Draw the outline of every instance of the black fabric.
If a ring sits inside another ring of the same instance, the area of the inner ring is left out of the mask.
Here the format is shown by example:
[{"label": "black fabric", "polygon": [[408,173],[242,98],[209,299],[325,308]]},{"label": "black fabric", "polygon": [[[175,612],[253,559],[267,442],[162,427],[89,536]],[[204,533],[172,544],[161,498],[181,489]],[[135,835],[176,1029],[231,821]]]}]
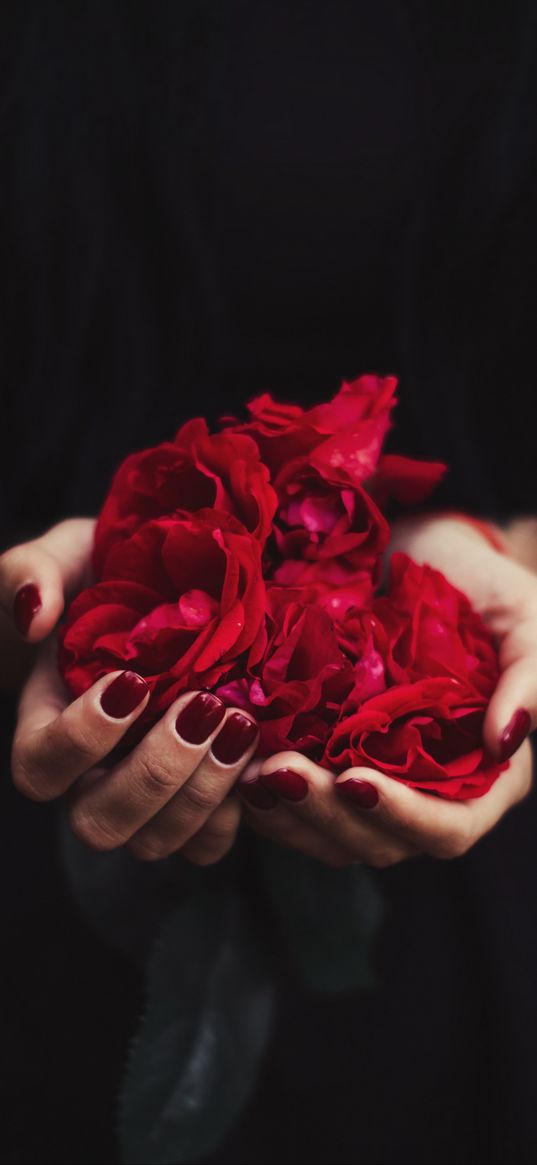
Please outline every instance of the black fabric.
[{"label": "black fabric", "polygon": [[[536,8],[528,4],[242,0],[135,3],[29,1],[0,9],[0,381],[4,398],[0,436],[0,538],[5,546],[68,514],[96,512],[116,463],[129,451],[167,436],[189,415],[239,412],[248,397],[261,390],[305,402],[325,397],[362,370],[397,373],[402,383],[392,449],[447,460],[451,469],[438,501],[486,514],[535,513],[533,288],[536,251]],[[290,984],[261,1087],[248,1115],[215,1161],[530,1162],[537,1151],[534,982],[537,969],[535,801],[529,800],[464,860],[448,866],[419,861],[380,875],[391,906],[378,955],[380,985],[376,995],[331,1003],[305,998]],[[54,811],[20,803],[5,779],[2,790],[3,992],[1,1159],[7,1162],[109,1161],[113,1152],[113,1107],[128,1033],[135,1027],[140,992],[136,977],[89,934],[68,901],[55,861]],[[4,732],[6,773],[10,713]]]}]

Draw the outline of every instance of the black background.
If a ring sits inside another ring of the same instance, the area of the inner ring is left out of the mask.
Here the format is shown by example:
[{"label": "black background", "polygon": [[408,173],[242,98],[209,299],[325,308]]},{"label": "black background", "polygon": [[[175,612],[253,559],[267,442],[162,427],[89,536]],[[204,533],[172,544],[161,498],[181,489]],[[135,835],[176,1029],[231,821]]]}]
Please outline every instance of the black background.
[{"label": "black background", "polygon": [[[6,546],[67,514],[96,512],[114,466],[125,453],[170,434],[185,416],[235,411],[259,389],[305,401],[322,398],[362,370],[394,371],[401,376],[401,402],[392,448],[447,460],[451,468],[440,501],[498,517],[535,510],[535,371],[533,295],[535,264],[535,8],[534,4],[237,3],[27,3],[0,7],[0,379],[3,405],[0,441],[2,542]],[[535,1075],[537,936],[535,917],[535,801],[533,797],[462,861],[444,865],[421,860],[378,875],[392,907],[377,953],[380,985],[375,995],[335,1001],[306,998],[290,980],[261,1086],[244,1123],[215,1161],[530,1162],[536,1156]],[[1,815],[1,1085],[0,1159],[7,1162],[113,1161],[114,1113],[125,1049],[141,1008],[141,986],[131,967],[97,941],[72,904],[58,863],[55,808],[26,804],[12,792],[8,776],[12,707],[6,702]]]}]

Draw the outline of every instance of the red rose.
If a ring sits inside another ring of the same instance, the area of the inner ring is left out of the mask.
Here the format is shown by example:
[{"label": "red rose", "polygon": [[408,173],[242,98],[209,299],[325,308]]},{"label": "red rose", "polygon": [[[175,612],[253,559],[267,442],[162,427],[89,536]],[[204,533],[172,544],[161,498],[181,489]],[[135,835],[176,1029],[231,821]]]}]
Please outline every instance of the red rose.
[{"label": "red rose", "polygon": [[446,676],[423,679],[411,684],[397,685],[367,701],[350,716],[345,715],[345,709],[328,742],[322,763],[339,772],[356,765],[373,767],[410,786],[460,800],[479,797],[486,793],[505,765],[499,766],[487,758],[482,741],[483,722],[487,701],[455,678]]},{"label": "red rose", "polygon": [[251,433],[259,446],[263,460],[275,478],[290,460],[306,457],[309,464],[321,472],[345,467],[350,481],[358,485],[372,473],[377,464],[383,442],[390,425],[390,415],[395,403],[396,378],[365,375],[349,383],[344,382],[332,401],[304,410],[297,406],[280,404],[265,393],[248,404],[251,420],[242,425],[233,425],[234,432]]},{"label": "red rose", "polygon": [[387,641],[384,629],[369,609],[364,610],[349,604],[338,609],[336,592],[329,604],[325,604],[325,608],[334,620],[336,637],[340,648],[353,664],[353,688],[345,702],[345,708],[355,708],[373,696],[385,690],[387,684],[386,671],[386,657]]},{"label": "red rose", "polygon": [[422,501],[441,477],[444,467],[436,463],[423,463],[392,455],[381,457],[382,445],[388,429],[395,400],[396,378],[366,375],[343,385],[332,401],[307,410],[291,405],[279,405],[267,393],[248,404],[251,420],[231,431],[251,434],[257,443],[263,459],[271,470],[279,503],[274,522],[279,559],[271,575],[280,585],[346,586],[355,574],[372,574],[368,599],[379,580],[380,557],[388,542],[389,529],[378,503],[385,504],[392,498],[409,502]]},{"label": "red rose", "polygon": [[148,680],[152,693],[150,708],[152,715],[164,711],[181,691],[217,684],[242,655],[255,662],[264,648],[265,588],[261,574],[261,545],[237,520],[227,514],[205,509],[190,518],[167,517],[146,522],[136,533],[113,546],[107,555],[103,580],[80,594],[71,606],[61,636],[60,666],[65,679],[75,696],[91,685],[97,677],[117,668],[132,668]]},{"label": "red rose", "polygon": [[418,565],[404,554],[393,554],[390,565],[390,577],[387,595],[376,600],[372,609],[384,628],[388,640],[387,665],[393,683],[404,683],[430,676],[452,676],[476,691],[488,701],[498,680],[498,658],[491,634],[464,594],[451,585],[444,575],[426,565]]},{"label": "red rose", "polygon": [[[389,540],[389,525],[369,495],[360,485],[352,485],[343,470],[322,474],[303,461],[293,463],[279,474],[278,485],[279,506],[274,520],[276,543],[281,563],[274,571],[274,580],[283,585],[294,585],[313,581],[331,586],[339,586],[358,575],[369,573],[372,577],[370,593],[378,579],[381,555]],[[310,563],[317,564],[312,578]]]},{"label": "red rose", "polygon": [[446,467],[443,463],[422,461],[394,454],[382,455],[372,477],[368,482],[368,488],[378,505],[383,509],[390,502],[394,500],[405,506],[412,506],[425,501],[442,479],[446,471]]},{"label": "red rose", "polygon": [[[385,664],[387,676],[394,686],[362,703],[359,686],[348,696],[326,749],[324,761],[339,771],[353,765],[371,765],[413,786],[458,799],[482,796],[502,770],[486,754],[483,743],[483,718],[499,674],[497,655],[489,632],[468,601],[440,572],[413,562],[404,554],[395,554],[391,562],[391,576],[387,595],[373,602],[371,634]],[[345,618],[352,619],[352,609]]]},{"label": "red rose", "polygon": [[277,498],[270,483],[268,470],[261,462],[257,445],[249,436],[231,432],[210,434],[205,421],[198,418],[187,423],[179,430],[173,442],[166,442],[130,456],[124,461],[115,475],[97,525],[95,540],[94,561],[96,572],[100,577],[109,550],[120,539],[128,537],[145,521],[169,514],[189,514],[210,507],[236,516],[250,532],[263,543],[269,535]]},{"label": "red rose", "polygon": [[265,756],[287,749],[296,749],[311,757],[319,758],[332,725],[338,716],[341,704],[353,685],[352,666],[339,649],[330,618],[319,606],[298,603],[293,594],[282,588],[270,588],[267,594],[268,612],[268,642],[262,658],[246,675],[241,675],[217,688],[217,694],[225,700],[249,711],[259,724],[260,732],[259,754]]}]

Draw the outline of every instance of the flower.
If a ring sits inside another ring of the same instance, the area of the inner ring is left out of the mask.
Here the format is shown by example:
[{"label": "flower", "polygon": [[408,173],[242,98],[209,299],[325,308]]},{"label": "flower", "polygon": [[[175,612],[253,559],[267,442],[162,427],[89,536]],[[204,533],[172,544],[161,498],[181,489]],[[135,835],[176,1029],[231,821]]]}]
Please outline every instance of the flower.
[{"label": "flower", "polygon": [[215,686],[243,654],[255,660],[264,648],[265,587],[262,579],[260,543],[235,517],[213,510],[201,510],[194,516],[157,518],[144,523],[136,533],[118,542],[108,551],[102,581],[80,593],[69,609],[67,622],[61,633],[60,667],[73,694],[80,694],[100,676],[117,668],[132,668],[147,679],[152,693],[149,708],[152,714],[163,712],[184,689]]},{"label": "flower", "polygon": [[491,635],[480,616],[474,611],[468,599],[447,580],[443,574],[427,565],[419,565],[404,554],[398,553],[391,556],[390,577],[386,596],[374,600],[373,610],[384,629],[388,643],[386,651],[387,666],[392,683],[404,683],[430,676],[453,676],[488,700],[492,694],[498,678],[498,662],[496,649]]},{"label": "flower", "polygon": [[183,691],[205,687],[249,712],[260,725],[260,756],[287,749],[298,750],[337,771],[352,765],[372,765],[412,786],[459,799],[483,795],[501,770],[485,753],[482,740],[484,714],[499,675],[497,652],[487,629],[466,598],[440,574],[399,554],[393,555],[387,593],[375,598],[391,530],[383,509],[393,500],[405,506],[422,502],[445,471],[440,463],[419,461],[381,452],[396,401],[396,378],[367,375],[343,384],[332,400],[309,409],[277,403],[266,393],[251,402],[246,424],[227,419],[224,431],[212,435],[201,417],[184,424],[174,439],[128,457],[116,473],[97,524],[93,560],[97,582],[74,599],[60,634],[60,669],[73,695],[79,695],[112,669],[133,669],[146,678],[150,691],[149,705],[121,745],[129,748]]},{"label": "flower", "polygon": [[342,717],[332,732],[322,762],[339,772],[353,766],[374,767],[412,787],[460,800],[479,797],[487,792],[503,768],[487,758],[482,740],[483,719],[487,701],[452,676],[438,676],[395,686],[367,701],[351,715],[343,706]]},{"label": "flower", "polygon": [[259,755],[265,756],[287,749],[296,749],[317,760],[321,755],[331,727],[338,716],[341,704],[354,684],[352,667],[339,648],[332,623],[327,613],[315,604],[305,604],[300,601],[300,592],[272,586],[267,593],[267,643],[262,658],[245,674],[239,675],[215,689],[221,698],[248,711],[258,723],[260,730]]},{"label": "flower", "polygon": [[275,537],[279,562],[273,572],[273,579],[284,586],[315,582],[321,586],[340,586],[360,575],[369,576],[369,598],[379,577],[380,557],[389,540],[389,524],[362,485],[352,485],[344,470],[320,473],[305,461],[292,463],[278,478],[279,503],[274,522]]},{"label": "flower", "polygon": [[243,424],[229,420],[233,432],[250,434],[258,444],[264,463],[269,467],[274,481],[291,460],[306,458],[309,464],[321,472],[345,467],[350,481],[358,485],[372,473],[377,464],[384,439],[390,426],[390,414],[396,402],[395,395],[398,380],[392,376],[382,377],[367,374],[343,384],[332,400],[304,411],[300,406],[279,404],[266,392],[249,403],[250,420]]},{"label": "flower", "polygon": [[484,715],[499,674],[497,655],[491,635],[464,595],[451,585],[440,572],[413,562],[404,554],[394,554],[391,564],[391,574],[387,595],[376,600],[371,608],[372,632],[384,661],[388,688],[362,703],[359,686],[348,695],[325,750],[324,762],[338,771],[357,765],[373,766],[409,785],[459,800],[484,795],[502,770],[487,754],[483,741]]},{"label": "flower", "polygon": [[249,436],[230,432],[210,434],[205,421],[197,417],[180,428],[173,442],[167,442],[131,455],[121,465],[115,475],[97,524],[94,551],[94,564],[98,577],[102,573],[109,552],[118,540],[130,537],[143,522],[169,514],[188,515],[210,507],[235,516],[263,544],[270,533],[277,498],[270,482],[268,469],[262,464],[257,446]]},{"label": "flower", "polygon": [[343,384],[332,400],[307,410],[297,406],[277,404],[267,393],[249,403],[250,420],[227,431],[249,435],[256,441],[263,459],[270,469],[278,499],[274,525],[276,556],[270,575],[279,585],[317,585],[320,592],[327,587],[348,585],[359,574],[370,586],[363,588],[363,599],[371,598],[380,578],[380,559],[389,539],[389,524],[380,509],[392,499],[415,503],[424,500],[441,477],[445,467],[437,463],[418,462],[395,455],[381,456],[383,442],[389,428],[397,384],[396,378],[367,375]]}]

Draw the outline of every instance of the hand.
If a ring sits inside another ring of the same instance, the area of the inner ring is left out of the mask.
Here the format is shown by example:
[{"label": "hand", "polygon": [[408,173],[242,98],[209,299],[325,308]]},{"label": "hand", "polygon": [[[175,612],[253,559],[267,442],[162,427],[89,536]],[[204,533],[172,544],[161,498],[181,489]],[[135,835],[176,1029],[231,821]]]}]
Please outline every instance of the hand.
[{"label": "hand", "polygon": [[300,850],[336,867],[358,861],[375,866],[387,866],[422,852],[440,858],[459,857],[498,822],[505,812],[529,793],[532,777],[531,748],[525,738],[537,721],[537,580],[531,571],[491,548],[471,526],[452,518],[430,517],[403,521],[394,527],[392,547],[439,569],[468,596],[497,638],[501,675],[485,717],[484,738],[490,753],[502,759],[513,758],[486,796],[461,803],[450,802],[419,792],[368,768],[349,769],[337,778],[296,753],[286,753],[250,765],[238,782],[248,819],[255,829],[271,839]]},{"label": "hand", "polygon": [[164,857],[181,848],[184,856],[197,864],[208,864],[221,858],[232,846],[240,819],[240,803],[226,796],[255,750],[257,731],[253,722],[238,710],[229,709],[208,693],[187,693],[181,696],[129,756],[107,771],[101,764],[146,707],[149,694],[144,679],[131,672],[106,675],[78,699],[69,704],[56,664],[56,645],[53,630],[64,607],[65,598],[89,581],[93,521],[75,520],[57,526],[37,540],[8,550],[0,559],[0,604],[28,641],[41,644],[34,667],[22,690],[13,748],[13,779],[20,792],[37,801],[51,800],[69,791],[69,817],[75,836],[94,849],[109,850],[127,844],[135,855],[146,860]]}]

